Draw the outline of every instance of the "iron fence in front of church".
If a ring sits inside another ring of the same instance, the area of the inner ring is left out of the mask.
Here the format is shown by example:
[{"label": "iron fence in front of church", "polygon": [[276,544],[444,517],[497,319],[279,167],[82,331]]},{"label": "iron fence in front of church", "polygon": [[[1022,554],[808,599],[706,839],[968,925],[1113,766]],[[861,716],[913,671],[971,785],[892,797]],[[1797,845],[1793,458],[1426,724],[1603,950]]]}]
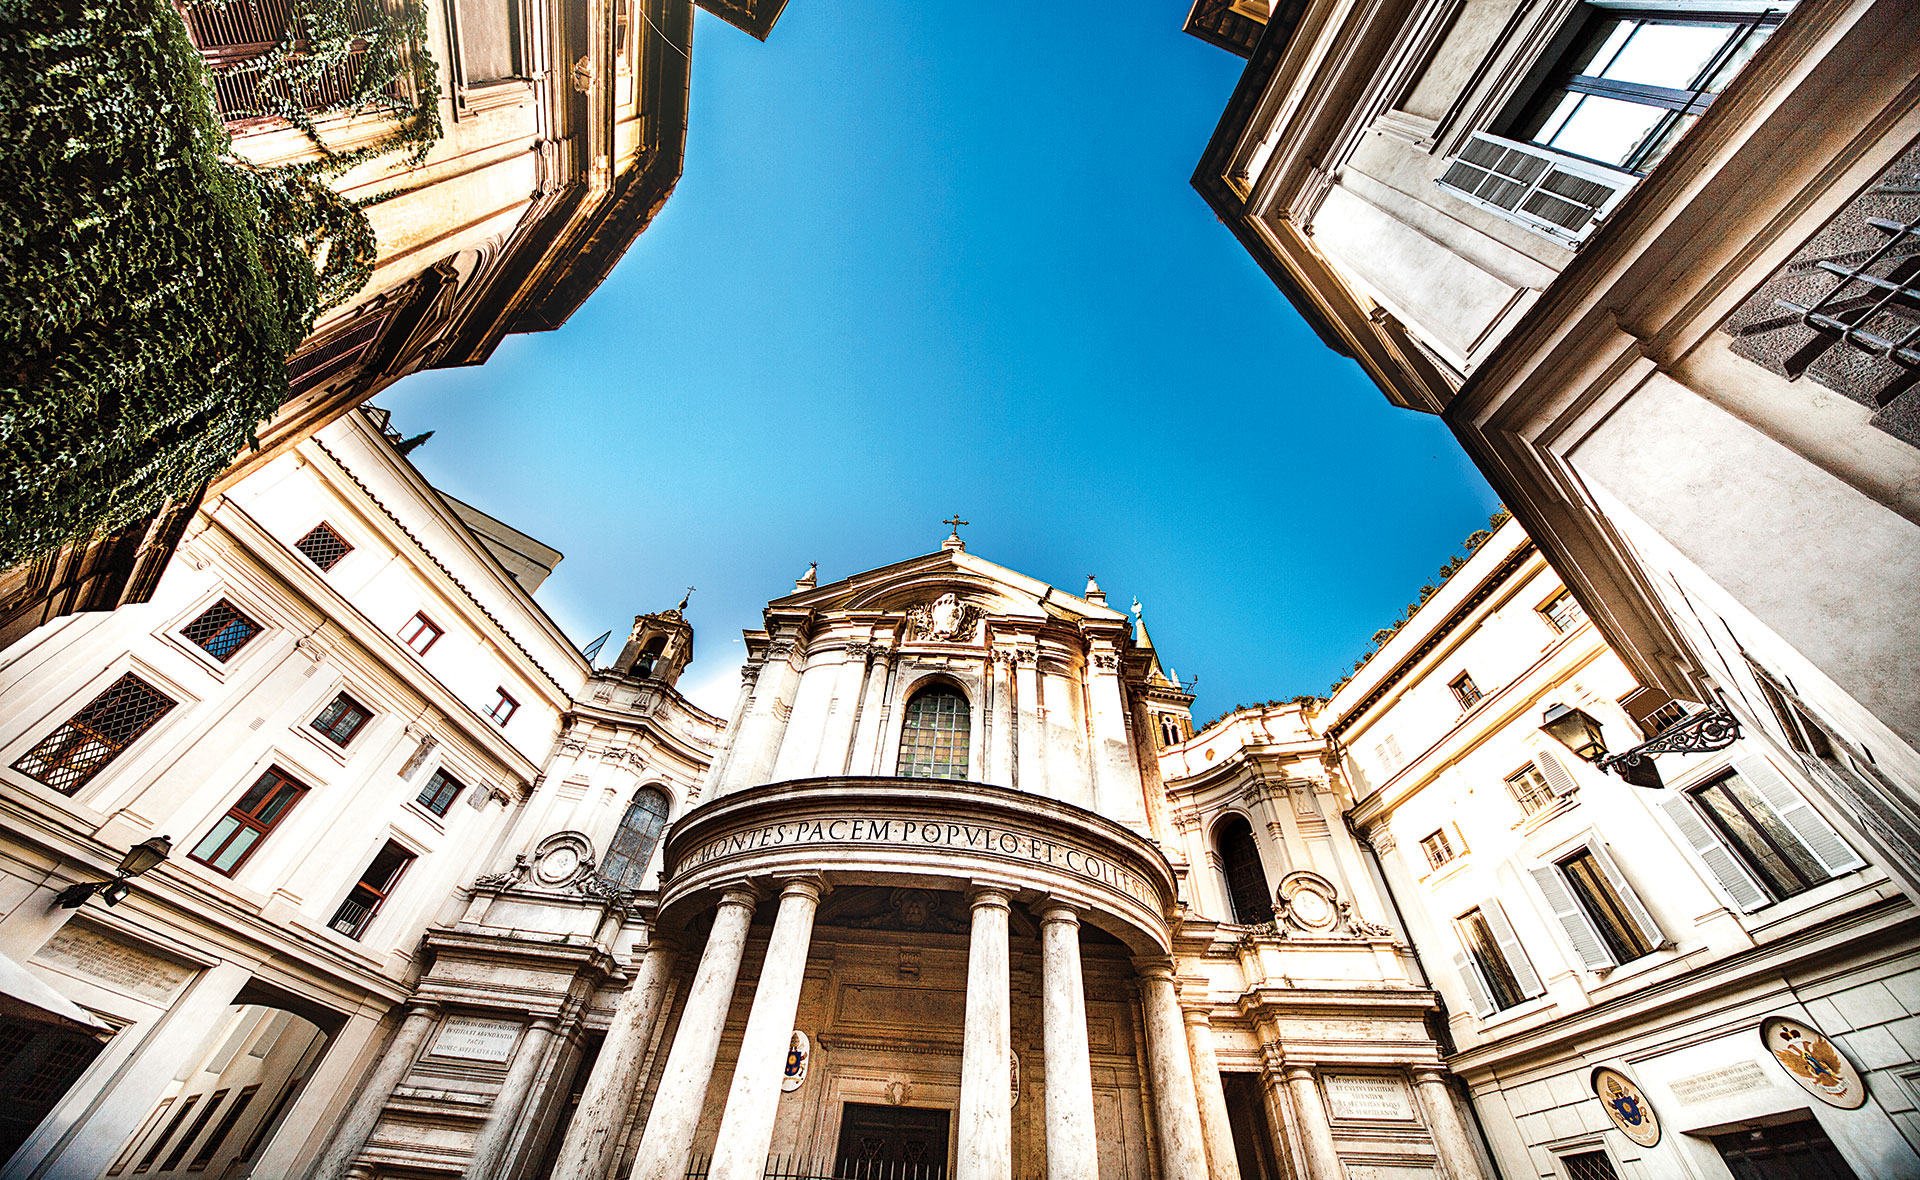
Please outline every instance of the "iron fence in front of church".
[{"label": "iron fence in front of church", "polygon": [[[892,1161],[843,1159],[837,1162],[810,1160],[795,1156],[769,1155],[762,1176],[763,1180],[946,1180],[947,1170],[944,1165]],[[685,1174],[686,1180],[708,1180],[712,1156],[696,1156]]]}]

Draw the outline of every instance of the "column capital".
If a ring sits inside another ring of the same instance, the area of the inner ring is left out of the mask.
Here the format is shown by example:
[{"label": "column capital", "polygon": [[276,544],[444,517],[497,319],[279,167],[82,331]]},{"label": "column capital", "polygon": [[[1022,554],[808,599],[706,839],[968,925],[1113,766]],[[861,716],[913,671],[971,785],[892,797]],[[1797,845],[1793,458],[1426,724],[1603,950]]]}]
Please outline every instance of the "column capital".
[{"label": "column capital", "polygon": [[1449,1072],[1445,1067],[1437,1064],[1416,1064],[1410,1067],[1413,1079],[1416,1084],[1438,1084],[1445,1085]]},{"label": "column capital", "polygon": [[1137,957],[1133,961],[1137,974],[1144,979],[1164,981],[1170,985],[1175,985],[1175,963],[1170,957]]},{"label": "column capital", "polygon": [[1183,1011],[1184,1018],[1189,1025],[1203,1025],[1210,1028],[1211,1020],[1211,1014],[1207,1007],[1199,1006],[1184,1006]]},{"label": "column capital", "polygon": [[716,908],[735,906],[743,907],[751,914],[760,900],[761,891],[752,881],[743,879],[725,884]]},{"label": "column capital", "polygon": [[1049,894],[1036,905],[1038,916],[1043,925],[1049,923],[1061,923],[1080,926],[1080,915],[1087,909],[1084,905],[1066,900]]},{"label": "column capital", "polygon": [[970,909],[996,908],[1010,910],[1013,891],[1011,887],[991,882],[974,882],[967,892]]},{"label": "column capital", "polygon": [[530,1031],[535,1030],[554,1031],[558,1025],[557,1018],[550,1016],[539,1016],[530,1021],[528,1027]]},{"label": "column capital", "polygon": [[427,1018],[437,1018],[441,1013],[442,1004],[438,999],[412,999],[405,1004],[404,1019]]},{"label": "column capital", "polygon": [[832,886],[821,873],[813,872],[778,879],[783,899],[789,896],[804,896],[813,901],[817,902],[832,890]]},{"label": "column capital", "polygon": [[1282,1067],[1282,1074],[1287,1081],[1291,1082],[1304,1080],[1310,1082],[1314,1080],[1314,1074],[1312,1069],[1304,1065],[1298,1064],[1289,1064]]}]

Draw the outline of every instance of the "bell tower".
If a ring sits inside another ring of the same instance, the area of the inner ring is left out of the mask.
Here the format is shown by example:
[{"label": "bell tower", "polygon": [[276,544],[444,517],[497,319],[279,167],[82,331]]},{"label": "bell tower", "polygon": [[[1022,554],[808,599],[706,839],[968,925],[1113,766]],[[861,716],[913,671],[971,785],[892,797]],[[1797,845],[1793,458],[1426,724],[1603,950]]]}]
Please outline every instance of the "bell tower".
[{"label": "bell tower", "polygon": [[669,610],[636,616],[630,635],[613,666],[615,672],[645,679],[656,679],[672,686],[693,656],[693,629],[683,616],[689,600],[683,597],[678,606]]}]

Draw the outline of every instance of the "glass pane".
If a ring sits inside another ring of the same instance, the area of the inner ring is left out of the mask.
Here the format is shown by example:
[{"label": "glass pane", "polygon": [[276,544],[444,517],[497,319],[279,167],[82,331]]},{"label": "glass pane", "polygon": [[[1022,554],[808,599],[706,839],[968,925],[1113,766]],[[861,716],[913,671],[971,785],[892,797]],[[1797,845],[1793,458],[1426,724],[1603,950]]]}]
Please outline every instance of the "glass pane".
[{"label": "glass pane", "polygon": [[1457,921],[1469,951],[1480,967],[1490,987],[1491,998],[1496,1009],[1506,1009],[1519,1004],[1524,998],[1516,977],[1498,948],[1482,912],[1476,908]]},{"label": "glass pane", "polygon": [[1726,782],[1714,784],[1695,793],[1695,798],[1703,804],[1738,849],[1749,868],[1756,871],[1777,898],[1789,896],[1803,889],[1802,879],[1792,867],[1762,835],[1743,809],[1735,805],[1725,790]]},{"label": "glass pane", "polygon": [[1624,169],[1670,114],[1666,109],[1595,95],[1585,95],[1550,138],[1537,136],[1534,141],[1558,150]]},{"label": "glass pane", "polygon": [[1573,64],[1573,72],[1580,75],[1601,76],[1618,55],[1636,31],[1639,22],[1629,19],[1616,19],[1601,23],[1586,41],[1593,47],[1591,52],[1576,58]]},{"label": "glass pane", "polygon": [[258,839],[261,833],[251,828],[243,828],[237,834],[232,843],[228,845],[212,863],[217,868],[223,871],[231,871],[245,854]]},{"label": "glass pane", "polygon": [[456,19],[464,81],[469,85],[514,77],[518,72],[516,38],[510,0],[457,0]]},{"label": "glass pane", "polygon": [[1722,90],[1772,34],[1776,26],[1766,25],[1742,30],[1734,35],[1738,41],[1728,59],[1717,69],[1704,87],[1709,93],[1718,93]]},{"label": "glass pane", "polygon": [[1825,880],[1829,877],[1823,866],[1817,861],[1775,811],[1747,780],[1735,774],[1720,784],[1738,800],[1805,880],[1813,884]]},{"label": "glass pane", "polygon": [[219,822],[195,848],[191,854],[195,859],[208,860],[240,824],[232,816],[222,817]]},{"label": "glass pane", "polygon": [[1650,952],[1651,948],[1629,915],[1611,883],[1605,878],[1593,856],[1584,851],[1560,862],[1560,866],[1580,905],[1594,923],[1616,962],[1628,962]]},{"label": "glass pane", "polygon": [[[1638,26],[1612,57],[1596,59],[1595,65],[1604,63],[1597,76],[1616,81],[1666,87],[1681,90],[1693,90],[1708,65],[1735,32],[1735,25],[1721,25],[1630,22]],[[1580,72],[1592,75],[1591,68]]]}]

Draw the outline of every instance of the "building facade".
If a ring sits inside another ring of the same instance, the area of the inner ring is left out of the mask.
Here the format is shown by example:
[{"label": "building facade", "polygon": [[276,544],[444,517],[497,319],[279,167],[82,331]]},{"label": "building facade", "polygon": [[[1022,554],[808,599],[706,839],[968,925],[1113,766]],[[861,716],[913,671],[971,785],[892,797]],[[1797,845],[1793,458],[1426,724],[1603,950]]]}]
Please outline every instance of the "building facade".
[{"label": "building facade", "polygon": [[1920,685],[1910,653],[1920,648],[1920,616],[1903,602],[1920,569],[1911,271],[1917,122],[1914,6],[1861,0],[1752,5],[1738,0],[1637,4],[1610,1],[1221,4],[1201,0],[1189,28],[1249,58],[1247,69],[1194,178],[1197,187],[1329,345],[1355,358],[1396,405],[1441,415],[1643,685],[1728,710],[1743,728],[1766,731],[1911,896],[1920,894]]}]

